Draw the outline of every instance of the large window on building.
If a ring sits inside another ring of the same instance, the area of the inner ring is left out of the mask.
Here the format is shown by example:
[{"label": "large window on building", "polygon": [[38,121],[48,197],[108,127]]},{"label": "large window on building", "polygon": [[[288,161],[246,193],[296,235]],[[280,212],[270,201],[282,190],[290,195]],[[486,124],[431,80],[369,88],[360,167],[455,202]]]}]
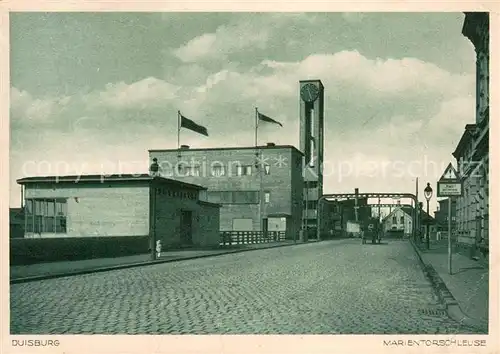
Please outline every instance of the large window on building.
[{"label": "large window on building", "polygon": [[314,167],[315,165],[315,160],[314,162],[315,156],[315,152],[316,154],[315,147],[315,143],[314,138],[311,138],[310,141],[310,148],[309,165],[310,167]]},{"label": "large window on building", "polygon": [[26,232],[33,233],[66,233],[67,205],[67,199],[26,199]]},{"label": "large window on building", "polygon": [[207,191],[207,198],[209,202],[217,203],[222,204],[259,204],[259,191]]}]

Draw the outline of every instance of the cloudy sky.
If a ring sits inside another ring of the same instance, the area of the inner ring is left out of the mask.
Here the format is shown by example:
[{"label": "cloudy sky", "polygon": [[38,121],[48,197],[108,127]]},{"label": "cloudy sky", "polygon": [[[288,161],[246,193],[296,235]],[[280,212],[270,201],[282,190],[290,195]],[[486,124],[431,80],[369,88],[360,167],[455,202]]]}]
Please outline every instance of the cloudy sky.
[{"label": "cloudy sky", "polygon": [[195,147],[250,146],[254,143],[254,107],[284,124],[284,128],[268,124],[259,130],[259,142],[298,145],[298,81],[302,79],[321,79],[325,88],[325,193],[350,192],[357,186],[361,191],[414,192],[416,175],[420,177],[420,194],[428,181],[434,185],[446,166],[466,124],[475,122],[475,56],[473,46],[461,33],[464,17],[463,13],[269,13],[263,14],[214,13],[11,13],[11,51],[11,149],[10,154],[11,206],[19,206],[20,192],[15,180],[24,176],[62,174],[136,172],[148,170],[148,149],[177,148],[177,110],[208,128],[210,136],[206,137],[183,130],[180,142]]}]

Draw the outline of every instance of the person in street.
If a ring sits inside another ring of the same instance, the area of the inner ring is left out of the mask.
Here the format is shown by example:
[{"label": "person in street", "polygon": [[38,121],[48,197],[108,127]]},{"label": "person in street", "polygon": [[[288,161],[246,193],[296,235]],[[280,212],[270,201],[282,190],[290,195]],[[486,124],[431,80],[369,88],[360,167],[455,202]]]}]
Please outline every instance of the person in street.
[{"label": "person in street", "polygon": [[157,158],[153,158],[153,162],[150,166],[150,174],[153,178],[154,177],[160,176],[160,168],[157,161]]}]

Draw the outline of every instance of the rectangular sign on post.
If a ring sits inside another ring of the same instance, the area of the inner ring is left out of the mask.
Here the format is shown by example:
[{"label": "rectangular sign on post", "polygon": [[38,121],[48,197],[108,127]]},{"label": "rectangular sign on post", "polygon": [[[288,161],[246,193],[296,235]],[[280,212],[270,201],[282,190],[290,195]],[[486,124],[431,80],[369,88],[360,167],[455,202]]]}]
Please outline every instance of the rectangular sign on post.
[{"label": "rectangular sign on post", "polygon": [[450,163],[441,177],[437,183],[437,197],[448,197],[448,271],[451,276],[452,274],[452,257],[451,226],[451,209],[452,205],[451,201],[453,197],[458,197],[462,196],[463,192],[463,185],[457,172],[454,168],[452,164]]},{"label": "rectangular sign on post", "polygon": [[440,197],[457,196],[461,196],[462,194],[462,182],[460,181],[439,181],[437,187],[438,187],[437,196]]}]

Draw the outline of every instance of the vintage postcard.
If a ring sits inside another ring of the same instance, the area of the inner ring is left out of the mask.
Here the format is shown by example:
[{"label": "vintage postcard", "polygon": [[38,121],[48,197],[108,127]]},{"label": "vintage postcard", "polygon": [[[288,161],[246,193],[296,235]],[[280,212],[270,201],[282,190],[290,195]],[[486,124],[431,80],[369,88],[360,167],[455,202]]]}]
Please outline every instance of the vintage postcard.
[{"label": "vintage postcard", "polygon": [[1,2],[2,179],[3,183],[2,220],[9,220],[2,229],[3,351],[7,353],[129,353],[317,353],[378,351],[498,353],[498,264],[494,262],[498,248],[498,209],[495,146],[498,129],[495,108],[498,97],[498,56],[494,40],[498,40],[498,7],[491,3],[437,4],[398,3],[350,5],[331,3],[251,3],[43,2]]}]

